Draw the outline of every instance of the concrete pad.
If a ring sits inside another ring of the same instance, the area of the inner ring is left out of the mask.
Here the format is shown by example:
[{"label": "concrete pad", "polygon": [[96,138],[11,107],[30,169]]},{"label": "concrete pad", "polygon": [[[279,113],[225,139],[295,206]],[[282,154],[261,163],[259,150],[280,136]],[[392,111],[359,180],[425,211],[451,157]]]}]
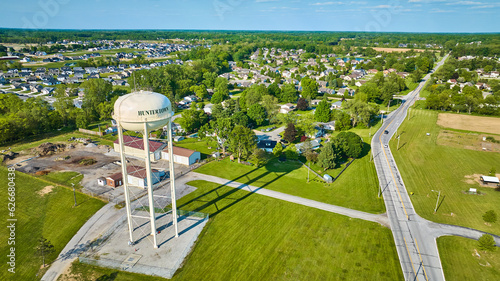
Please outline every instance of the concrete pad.
[{"label": "concrete pad", "polygon": [[[126,220],[116,228],[102,244],[89,250],[80,256],[79,260],[84,263],[131,272],[166,278],[171,278],[189,253],[202,230],[208,220],[208,215],[195,213],[179,216],[178,221],[178,230],[179,236],[175,238],[175,233],[172,221],[172,216],[170,212],[166,213],[157,214],[156,226],[158,232],[157,236],[158,248],[153,248],[153,237],[151,234],[151,227],[149,220],[137,217],[133,218],[134,224],[134,229],[133,236],[135,241],[135,245],[129,245],[129,237],[127,221]],[[137,216],[148,217],[149,213],[143,211],[133,212]]]}]

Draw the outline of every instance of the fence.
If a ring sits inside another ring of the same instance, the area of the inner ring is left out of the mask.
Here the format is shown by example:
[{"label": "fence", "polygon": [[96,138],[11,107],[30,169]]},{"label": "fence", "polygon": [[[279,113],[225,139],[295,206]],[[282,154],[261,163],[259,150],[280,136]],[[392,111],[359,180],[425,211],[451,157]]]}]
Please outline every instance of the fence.
[{"label": "fence", "polygon": [[79,256],[79,261],[91,265],[131,272],[153,276],[157,276],[170,279],[181,265],[191,249],[208,220],[210,215],[191,211],[179,210],[178,211],[179,216],[204,218],[201,222],[203,226],[191,239],[187,244],[182,253],[176,261],[172,269],[137,263],[131,267],[130,267],[123,263],[123,260],[116,260],[103,258],[96,254],[99,249],[112,235],[120,225],[126,221],[126,215],[124,215],[99,238],[86,245],[86,252]]},{"label": "fence", "polygon": [[341,171],[334,179],[333,177],[333,181],[331,182],[333,182],[339,178],[342,173],[346,170],[355,159],[354,157],[351,161],[346,164],[346,165]]},{"label": "fence", "polygon": [[81,128],[79,128],[79,132],[89,134],[100,136],[102,137],[103,136],[107,134],[104,132],[98,132],[94,131]]},{"label": "fence", "polygon": [[317,173],[312,169],[304,163],[298,160],[295,160],[300,163],[319,178],[320,179],[326,182],[326,181],[321,175]]}]

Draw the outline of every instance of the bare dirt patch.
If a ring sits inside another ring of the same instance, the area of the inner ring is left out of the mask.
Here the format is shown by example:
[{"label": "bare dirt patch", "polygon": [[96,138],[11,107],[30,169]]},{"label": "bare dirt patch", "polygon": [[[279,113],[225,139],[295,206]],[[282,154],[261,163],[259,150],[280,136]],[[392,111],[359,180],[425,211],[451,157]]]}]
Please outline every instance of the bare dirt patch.
[{"label": "bare dirt patch", "polygon": [[495,134],[500,135],[500,118],[491,117],[475,116],[464,115],[445,113],[440,113],[438,116],[437,126],[438,125],[445,128],[449,128],[469,131],[480,132]]},{"label": "bare dirt patch", "polygon": [[[464,180],[463,181],[469,184],[478,184],[482,187],[494,188],[498,188],[497,187],[493,185],[483,184],[480,179],[481,174],[474,174],[472,175],[468,175],[464,176]],[[495,176],[500,178],[500,174],[495,174],[497,175]]]},{"label": "bare dirt patch", "polygon": [[[390,53],[395,52],[401,53],[399,52],[406,52],[412,50],[416,51],[417,52],[422,52],[426,51],[423,49],[419,49],[401,48],[391,48],[377,47],[372,48],[376,51],[381,52],[386,52]],[[432,51],[431,49],[430,51]]]},{"label": "bare dirt patch", "polygon": [[485,138],[490,136],[492,137],[496,137],[496,139],[500,139],[498,136],[491,135],[471,132],[468,133],[464,132],[459,132],[448,130],[440,130],[437,140],[437,144],[452,147],[472,150],[485,151],[500,152],[500,143],[495,143],[487,141],[484,141]]},{"label": "bare dirt patch", "polygon": [[50,185],[48,186],[47,186],[37,192],[37,194],[38,194],[43,197],[45,195],[51,192],[54,187],[55,186]]}]

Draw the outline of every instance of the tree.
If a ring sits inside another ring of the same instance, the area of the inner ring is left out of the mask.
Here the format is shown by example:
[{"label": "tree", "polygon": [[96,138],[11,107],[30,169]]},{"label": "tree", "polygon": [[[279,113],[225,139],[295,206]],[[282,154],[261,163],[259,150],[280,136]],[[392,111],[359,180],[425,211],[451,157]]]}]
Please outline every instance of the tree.
[{"label": "tree", "polygon": [[275,122],[275,118],[279,111],[278,100],[276,97],[269,95],[265,95],[262,99],[262,105],[265,109],[267,113],[267,117],[269,118],[270,122]]},{"label": "tree", "polygon": [[231,134],[231,132],[234,126],[233,125],[230,118],[220,118],[215,121],[210,121],[212,131],[214,132],[217,139],[217,141],[219,145],[222,149],[223,150],[223,154],[225,154],[226,150],[226,143],[229,138]]},{"label": "tree", "polygon": [[51,243],[51,242],[46,239],[43,236],[38,239],[38,242],[35,248],[36,254],[42,258],[43,267],[45,267],[45,260],[46,256],[50,255],[51,253],[55,252],[54,246]]},{"label": "tree", "polygon": [[495,249],[495,243],[494,239],[491,235],[485,234],[483,234],[478,240],[478,246],[479,250],[486,251],[494,251]]},{"label": "tree", "polygon": [[202,84],[202,85],[195,86],[191,86],[190,89],[193,93],[194,92],[199,100],[202,100],[208,97],[208,92],[206,86]]},{"label": "tree", "polygon": [[378,113],[378,110],[367,103],[357,99],[353,99],[346,102],[344,108],[349,114],[352,119],[352,126],[354,127],[361,121],[364,125],[368,127],[370,125],[370,121],[375,114]]},{"label": "tree", "polygon": [[310,78],[306,77],[301,80],[302,92],[302,97],[303,97],[309,100],[316,98],[318,91],[318,83],[314,80]]},{"label": "tree", "polygon": [[179,119],[179,123],[186,132],[191,132],[198,128],[199,128],[208,121],[208,118],[204,111],[197,110],[193,109],[189,109],[182,112],[182,118]]},{"label": "tree", "polygon": [[238,111],[233,115],[231,117],[233,124],[242,126],[247,127],[249,123],[249,119],[247,115],[243,112],[242,111]]},{"label": "tree", "polygon": [[268,162],[269,158],[268,154],[263,150],[258,148],[254,148],[254,150],[250,158],[250,161],[255,165],[258,167],[259,167],[266,164]]},{"label": "tree", "polygon": [[217,78],[217,73],[213,72],[205,72],[203,75],[203,84],[205,84],[207,88],[214,88],[215,82]]},{"label": "tree", "polygon": [[333,142],[328,142],[322,147],[321,151],[318,156],[318,164],[323,168],[326,170],[329,169],[334,168],[339,160],[341,159],[341,154],[340,156],[339,150]]},{"label": "tree", "polygon": [[231,132],[229,140],[229,148],[232,152],[237,154],[238,163],[241,163],[241,158],[246,158],[251,151],[252,151],[256,144],[257,138],[252,130],[248,128],[244,127],[240,125],[236,125]]},{"label": "tree", "polygon": [[295,87],[295,85],[289,83],[285,83],[282,89],[282,92],[280,98],[280,102],[287,103],[291,103],[297,101],[297,91]]},{"label": "tree", "polygon": [[303,111],[307,110],[308,106],[308,104],[307,100],[303,98],[299,98],[297,102],[297,110],[299,110]]},{"label": "tree", "polygon": [[83,82],[81,87],[85,89],[85,95],[83,99],[82,107],[87,113],[91,120],[96,120],[99,116],[98,106],[103,102],[105,102],[112,91],[112,84],[109,82],[102,79],[91,79]]},{"label": "tree", "polygon": [[497,215],[495,211],[493,210],[489,210],[482,216],[483,220],[488,223],[495,223],[497,220]]},{"label": "tree", "polygon": [[331,112],[329,103],[325,100],[322,100],[318,105],[314,113],[314,117],[316,121],[321,122],[330,122]]},{"label": "tree", "polygon": [[283,135],[283,137],[286,141],[290,143],[294,142],[297,136],[297,131],[294,124],[292,123],[288,123]]},{"label": "tree", "polygon": [[299,156],[296,148],[295,145],[291,145],[287,147],[284,152],[287,159],[293,160],[297,160]]},{"label": "tree", "polygon": [[283,148],[281,144],[281,143],[278,142],[274,148],[273,151],[273,153],[275,157],[279,157],[282,153],[283,152]]},{"label": "tree", "polygon": [[335,137],[333,141],[336,145],[336,146],[342,150],[342,156],[349,158],[358,158],[362,151],[363,147],[363,142],[360,136],[352,132],[341,132]]},{"label": "tree", "polygon": [[265,109],[262,105],[258,104],[253,104],[248,110],[247,114],[249,118],[259,126],[264,123],[267,114]]}]

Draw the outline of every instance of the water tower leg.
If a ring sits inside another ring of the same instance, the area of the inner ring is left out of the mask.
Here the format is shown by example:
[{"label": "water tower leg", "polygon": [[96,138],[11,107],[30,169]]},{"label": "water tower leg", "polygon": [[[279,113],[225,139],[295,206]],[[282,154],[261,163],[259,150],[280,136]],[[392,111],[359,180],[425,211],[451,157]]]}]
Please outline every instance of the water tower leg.
[{"label": "water tower leg", "polygon": [[151,231],[153,236],[153,240],[154,248],[158,248],[157,239],[157,234],[155,218],[155,214],[153,196],[152,180],[151,171],[151,167],[149,147],[149,142],[147,124],[147,119],[144,125],[144,132],[143,136],[144,146],[145,156],[146,154],[145,161],[146,165],[147,183],[148,193],[149,205],[150,215]]},{"label": "water tower leg", "polygon": [[174,161],[173,152],[172,135],[171,120],[169,120],[168,125],[168,146],[169,156],[170,178],[171,193],[172,207],[172,211],[173,223],[175,231],[175,237],[178,237],[177,213],[176,205],[175,188],[175,180]]},{"label": "water tower leg", "polygon": [[128,226],[130,243],[132,244],[134,243],[133,236],[133,230],[131,214],[131,205],[129,192],[128,185],[128,179],[126,161],[124,149],[122,126],[118,123],[117,125],[119,140],[120,152],[122,167],[122,182],[124,187],[124,191],[126,206]]}]

